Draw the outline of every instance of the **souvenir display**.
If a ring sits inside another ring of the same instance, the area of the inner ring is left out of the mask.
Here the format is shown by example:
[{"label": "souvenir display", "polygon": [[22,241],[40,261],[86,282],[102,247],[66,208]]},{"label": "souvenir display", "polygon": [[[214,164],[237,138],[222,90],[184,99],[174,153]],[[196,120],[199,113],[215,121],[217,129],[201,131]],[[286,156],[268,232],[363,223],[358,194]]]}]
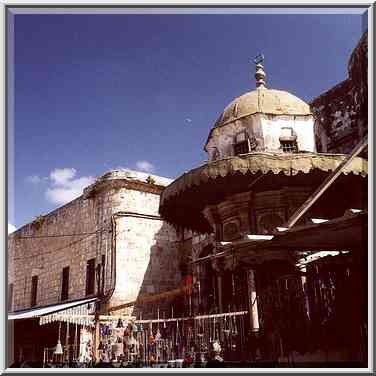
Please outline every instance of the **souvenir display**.
[{"label": "souvenir display", "polygon": [[[63,346],[60,340],[62,322],[59,323],[58,343],[52,356],[61,356],[66,363],[75,362],[81,367],[90,367],[99,362],[104,367],[137,367],[141,366],[148,367],[181,367],[202,367],[209,358],[209,349],[220,348],[226,359],[234,359],[245,351],[246,333],[246,319],[247,311],[212,314],[190,317],[175,317],[165,318],[166,311],[161,318],[158,309],[158,318],[153,320],[139,320],[125,316],[104,316],[99,325],[98,331],[99,337],[96,341],[96,330],[89,319],[89,325],[78,329],[79,323],[75,323],[74,339],[73,343],[69,343],[69,327],[70,319],[66,320],[65,342]],[[45,354],[43,359],[49,359],[49,355]],[[170,314],[174,312],[173,307]]]}]

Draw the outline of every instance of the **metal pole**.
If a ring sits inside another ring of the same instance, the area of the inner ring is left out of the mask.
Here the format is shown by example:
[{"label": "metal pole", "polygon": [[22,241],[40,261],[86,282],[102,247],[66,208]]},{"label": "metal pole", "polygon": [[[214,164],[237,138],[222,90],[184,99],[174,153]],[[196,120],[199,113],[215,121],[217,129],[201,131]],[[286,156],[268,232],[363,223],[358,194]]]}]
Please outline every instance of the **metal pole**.
[{"label": "metal pole", "polygon": [[287,222],[283,227],[288,228],[292,227],[309,209],[321,196],[336,180],[347,166],[351,163],[354,158],[363,151],[368,144],[368,140],[366,136],[354,149],[350,155],[346,156],[342,162],[338,166],[319,186],[309,197],[293,214]]}]

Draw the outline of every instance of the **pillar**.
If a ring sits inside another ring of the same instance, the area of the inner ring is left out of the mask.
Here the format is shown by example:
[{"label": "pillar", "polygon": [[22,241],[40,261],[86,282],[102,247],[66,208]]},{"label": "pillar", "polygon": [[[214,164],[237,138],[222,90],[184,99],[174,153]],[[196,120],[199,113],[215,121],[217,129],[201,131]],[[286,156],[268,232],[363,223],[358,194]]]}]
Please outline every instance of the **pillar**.
[{"label": "pillar", "polygon": [[219,313],[222,313],[223,311],[222,293],[222,278],[221,274],[217,274],[217,279],[218,297],[218,303]]},{"label": "pillar", "polygon": [[257,300],[256,287],[255,278],[255,274],[253,269],[249,269],[247,274],[248,284],[249,309],[250,325],[250,329],[254,332],[259,331],[259,324],[258,313]]},{"label": "pillar", "polygon": [[95,357],[94,362],[97,362],[99,359],[99,353],[98,348],[100,341],[100,324],[99,315],[97,312],[95,315],[95,325],[94,344],[94,349],[93,353]]},{"label": "pillar", "polygon": [[[306,285],[307,281],[307,277],[304,275],[302,275],[301,278],[302,290],[304,299],[304,303],[305,313],[308,320],[310,320],[310,313],[309,300],[307,294],[307,289]],[[300,270],[304,273],[306,273],[306,267],[304,267]]]}]

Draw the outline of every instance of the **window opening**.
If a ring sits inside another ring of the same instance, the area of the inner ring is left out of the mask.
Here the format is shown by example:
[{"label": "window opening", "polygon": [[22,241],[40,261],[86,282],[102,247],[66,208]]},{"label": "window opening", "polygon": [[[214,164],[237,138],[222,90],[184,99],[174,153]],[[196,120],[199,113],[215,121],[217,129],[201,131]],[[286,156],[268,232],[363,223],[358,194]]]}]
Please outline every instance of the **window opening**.
[{"label": "window opening", "polygon": [[36,305],[37,300],[37,296],[38,280],[38,276],[33,276],[32,278],[31,295],[31,299],[30,306],[32,307]]},{"label": "window opening", "polygon": [[87,261],[86,274],[86,295],[90,295],[94,293],[95,291],[95,258],[94,258]]},{"label": "window opening", "polygon": [[251,138],[246,131],[242,131],[235,135],[234,140],[234,155],[246,154],[249,153],[257,147],[257,142],[254,136],[252,134]]},{"label": "window opening", "polygon": [[62,273],[62,283],[61,296],[61,300],[63,301],[68,299],[69,295],[69,267],[64,267]]},{"label": "window opening", "polygon": [[12,309],[13,305],[13,290],[14,286],[12,282],[10,285],[9,283],[8,292],[8,311],[9,313]]},{"label": "window opening", "polygon": [[282,151],[288,153],[297,153],[298,151],[298,149],[296,141],[280,141],[281,145]]},{"label": "window opening", "polygon": [[290,153],[298,153],[297,137],[296,133],[294,131],[291,127],[282,127],[281,130],[281,134],[279,138],[280,144],[280,148],[281,148],[283,152]]}]

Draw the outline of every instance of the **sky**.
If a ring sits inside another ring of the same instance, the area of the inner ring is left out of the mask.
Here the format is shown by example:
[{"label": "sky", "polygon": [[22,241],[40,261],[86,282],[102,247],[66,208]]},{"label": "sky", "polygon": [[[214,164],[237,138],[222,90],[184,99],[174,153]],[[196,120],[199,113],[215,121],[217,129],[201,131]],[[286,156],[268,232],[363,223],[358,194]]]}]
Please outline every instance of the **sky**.
[{"label": "sky", "polygon": [[288,91],[308,102],[347,77],[347,65],[351,52],[362,35],[362,16],[358,14],[309,14],[304,15],[272,14],[17,14],[14,19],[14,39],[8,40],[15,53],[9,56],[14,78],[8,94],[15,106],[11,110],[13,139],[8,151],[15,153],[13,163],[7,167],[10,172],[8,222],[17,228],[77,197],[97,177],[112,169],[127,168],[166,177],[175,178],[207,160],[203,147],[210,129],[222,110],[236,97],[255,88],[253,57],[263,52],[268,87]]}]

